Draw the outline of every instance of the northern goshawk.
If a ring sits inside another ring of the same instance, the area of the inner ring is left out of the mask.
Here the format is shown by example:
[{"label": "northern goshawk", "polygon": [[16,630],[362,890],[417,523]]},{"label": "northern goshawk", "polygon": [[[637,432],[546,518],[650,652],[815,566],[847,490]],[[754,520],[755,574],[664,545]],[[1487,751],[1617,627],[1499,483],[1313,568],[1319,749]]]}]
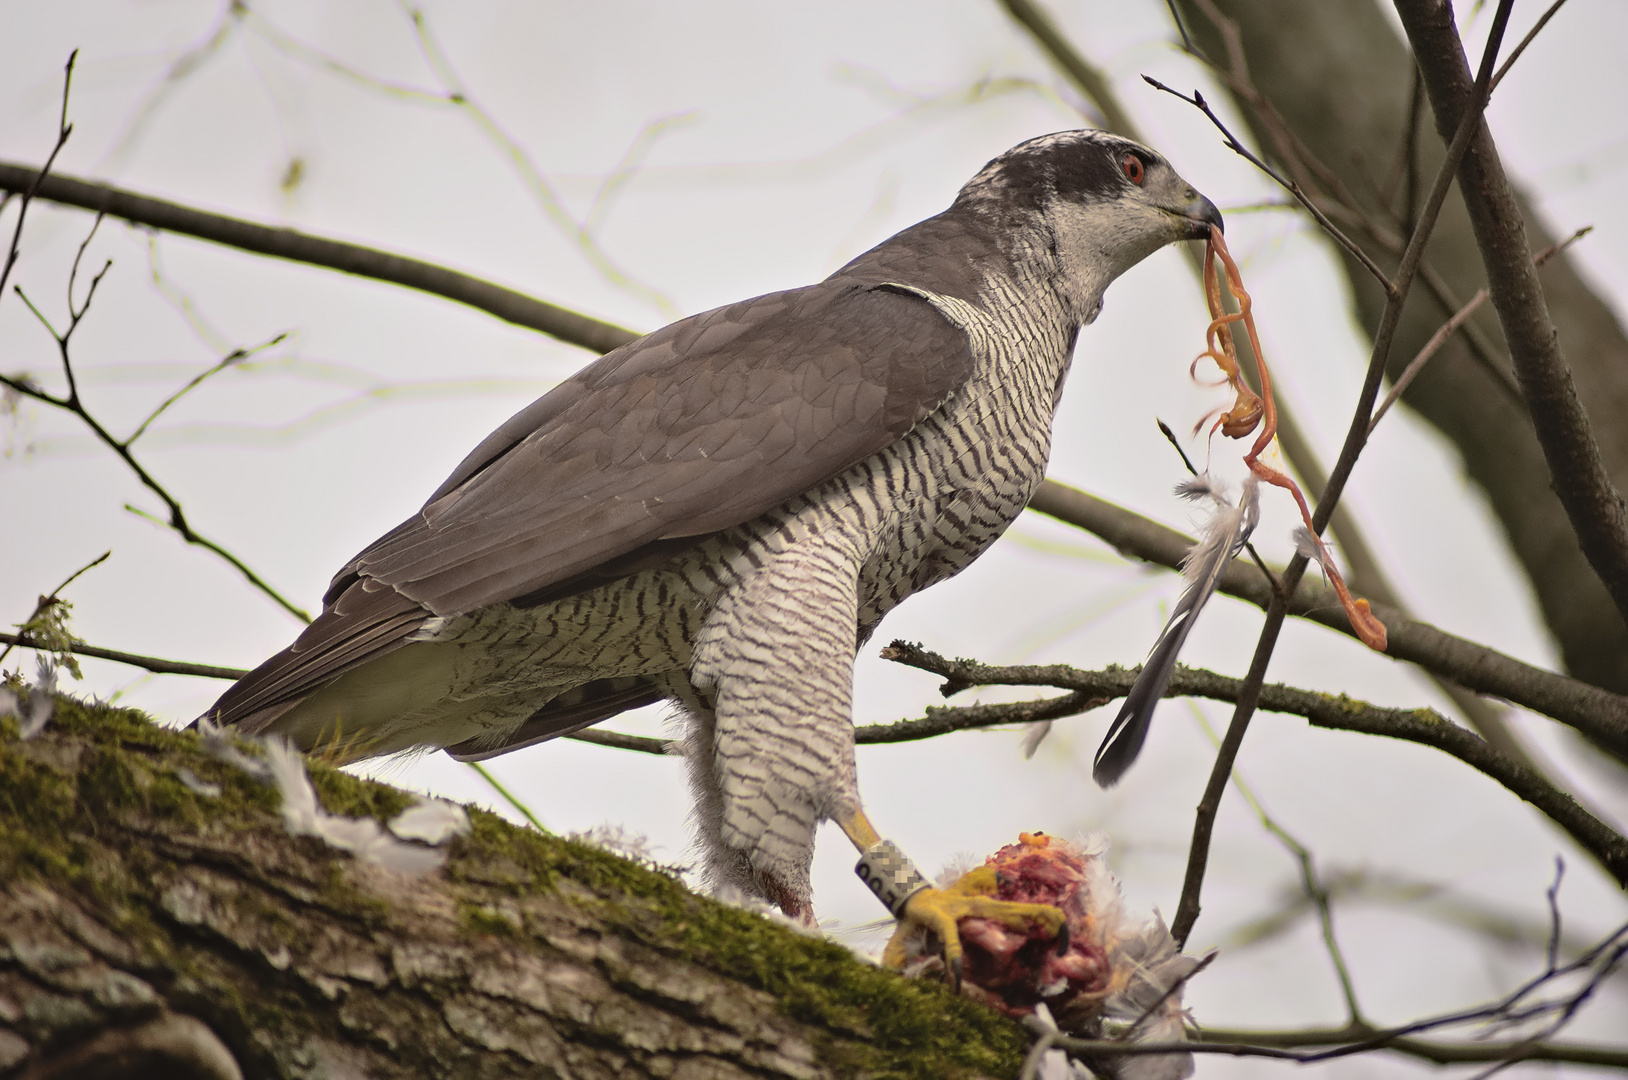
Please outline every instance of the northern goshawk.
[{"label": "northern goshawk", "polygon": [[761,296],[684,319],[606,354],[504,423],[465,459],[416,514],[359,553],[332,580],[321,615],[292,644],[231,687],[209,713],[217,721],[354,759],[430,745],[469,761],[509,752],[663,699],[688,715],[685,748],[709,875],[807,919],[815,826],[834,818],[863,853],[859,872],[896,915],[929,924],[957,955],[954,918],[972,912],[1043,918],[1055,910],[999,911],[931,889],[863,815],[855,772],[850,684],[856,651],[900,600],[965,568],[1016,519],[1045,473],[1054,414],[1079,329],[1096,318],[1109,282],[1160,247],[1221,227],[1220,213],[1151,149],[1099,131],[1068,131],[1029,140],[996,158],[963,187],[949,209],[890,238],[816,285]]}]

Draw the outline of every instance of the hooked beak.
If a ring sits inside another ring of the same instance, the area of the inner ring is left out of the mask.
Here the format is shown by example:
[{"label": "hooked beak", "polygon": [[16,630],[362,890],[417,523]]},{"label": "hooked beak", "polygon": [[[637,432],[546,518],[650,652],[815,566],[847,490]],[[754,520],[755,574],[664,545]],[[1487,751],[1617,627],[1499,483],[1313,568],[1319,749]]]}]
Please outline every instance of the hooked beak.
[{"label": "hooked beak", "polygon": [[1221,213],[1211,201],[1198,193],[1193,192],[1193,198],[1177,212],[1183,220],[1184,239],[1208,239],[1212,228],[1225,232]]}]

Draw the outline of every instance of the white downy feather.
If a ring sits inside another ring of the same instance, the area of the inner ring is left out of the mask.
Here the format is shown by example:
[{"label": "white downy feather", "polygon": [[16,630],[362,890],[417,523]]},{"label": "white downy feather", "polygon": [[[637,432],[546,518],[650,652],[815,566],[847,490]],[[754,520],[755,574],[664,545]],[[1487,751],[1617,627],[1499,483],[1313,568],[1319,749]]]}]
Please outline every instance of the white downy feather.
[{"label": "white downy feather", "polygon": [[1220,484],[1206,472],[1181,483],[1176,489],[1178,495],[1192,500],[1207,499],[1216,506],[1198,543],[1184,557],[1181,569],[1187,585],[1099,749],[1094,766],[1094,778],[1104,787],[1113,786],[1133,763],[1145,739],[1154,709],[1169,685],[1180,651],[1200,612],[1216,590],[1232,558],[1242,550],[1259,519],[1259,480],[1252,474],[1245,479],[1237,504],[1229,503]]}]

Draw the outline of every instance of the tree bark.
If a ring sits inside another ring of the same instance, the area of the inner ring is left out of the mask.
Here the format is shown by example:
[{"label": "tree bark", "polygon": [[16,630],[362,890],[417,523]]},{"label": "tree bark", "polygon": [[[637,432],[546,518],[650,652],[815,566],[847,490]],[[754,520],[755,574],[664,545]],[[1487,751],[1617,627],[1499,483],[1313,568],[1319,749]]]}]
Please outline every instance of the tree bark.
[{"label": "tree bark", "polygon": [[[875,1075],[930,1078],[1017,1075],[1028,1038],[1016,1024],[935,985],[911,982],[863,963],[839,947],[695,895],[673,878],[586,845],[522,830],[475,810],[470,834],[449,842],[447,866],[418,878],[395,873],[284,830],[276,789],[203,752],[197,737],[160,728],[133,712],[83,706],[61,698],[54,721],[38,738],[20,742],[11,719],[0,726],[0,1077],[316,1077],[805,1078]],[[313,764],[312,779],[329,812],[387,818],[412,803],[406,794]]]},{"label": "tree bark", "polygon": [[[1472,321],[1482,339],[1496,344],[1493,358],[1507,373],[1502,380],[1489,373],[1461,335],[1453,338],[1404,393],[1401,399],[1456,444],[1470,479],[1485,492],[1533,589],[1570,673],[1616,692],[1628,692],[1628,628],[1583,552],[1550,485],[1550,473],[1524,405],[1510,396],[1509,363],[1496,317],[1485,310]],[[1407,184],[1389,206],[1381,193],[1409,133],[1414,65],[1409,51],[1375,1],[1303,4],[1272,0],[1214,0],[1217,7],[1238,25],[1251,80],[1301,141],[1375,220],[1394,226]],[[1628,427],[1617,419],[1628,414],[1628,337],[1605,302],[1592,293],[1562,253],[1544,267],[1542,284],[1608,473],[1619,489],[1628,483]],[[1455,189],[1426,251],[1427,268],[1452,297],[1447,302],[1418,287],[1405,310],[1389,360],[1393,378],[1448,316],[1487,281],[1469,218]],[[1386,299],[1375,281],[1353,258],[1342,257],[1360,322],[1373,327]],[[1196,0],[1179,0],[1185,24],[1201,48],[1222,68],[1228,65],[1224,37]],[[1425,122],[1417,133],[1420,187],[1429,184],[1444,150]],[[1285,160],[1262,117],[1234,95],[1260,144],[1281,161]],[[1553,243],[1524,198],[1518,200],[1533,251]],[[1348,228],[1380,266],[1393,267],[1397,257],[1375,240]]]}]

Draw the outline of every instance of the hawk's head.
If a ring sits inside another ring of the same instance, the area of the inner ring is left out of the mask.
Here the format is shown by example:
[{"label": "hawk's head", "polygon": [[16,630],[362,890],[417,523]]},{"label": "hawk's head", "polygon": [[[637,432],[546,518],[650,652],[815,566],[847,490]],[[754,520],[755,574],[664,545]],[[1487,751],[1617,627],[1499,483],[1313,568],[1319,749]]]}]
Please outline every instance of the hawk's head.
[{"label": "hawk's head", "polygon": [[1143,145],[1103,131],[1075,129],[1030,139],[994,159],[961,189],[954,206],[995,220],[1018,244],[1026,258],[1047,260],[1062,292],[1076,307],[1083,322],[1092,320],[1100,308],[1102,291],[1115,277],[1173,240],[1206,239],[1212,227],[1223,227],[1218,208],[1178,175],[1163,157]]}]

